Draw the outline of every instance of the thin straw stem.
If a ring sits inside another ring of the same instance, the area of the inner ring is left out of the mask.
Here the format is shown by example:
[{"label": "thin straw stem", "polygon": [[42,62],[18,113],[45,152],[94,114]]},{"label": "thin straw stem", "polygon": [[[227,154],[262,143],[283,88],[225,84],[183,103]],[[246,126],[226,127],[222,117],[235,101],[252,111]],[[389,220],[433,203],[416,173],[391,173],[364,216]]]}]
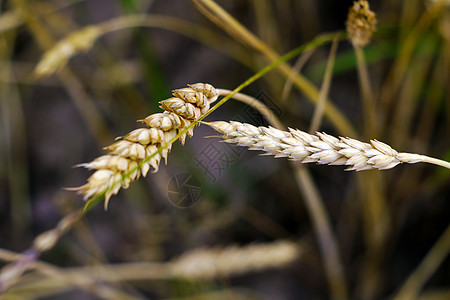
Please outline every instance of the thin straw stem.
[{"label": "thin straw stem", "polygon": [[316,106],[310,126],[309,132],[312,133],[318,130],[322,121],[323,116],[326,103],[327,103],[327,98],[330,86],[332,77],[332,73],[339,39],[338,35],[335,35],[330,52],[323,81]]},{"label": "thin straw stem", "polygon": [[[286,127],[281,123],[273,112],[265,105],[257,99],[248,95],[240,93],[235,93],[232,98],[248,105],[259,111],[270,124],[275,127],[281,129]],[[216,89],[216,90],[220,96],[224,96],[231,95],[232,91],[225,89]]]},{"label": "thin straw stem", "polygon": [[291,75],[287,77],[281,96],[280,101],[281,103],[286,104],[288,103],[288,97],[291,92],[293,84],[294,77],[293,74],[294,72],[296,74],[300,73],[302,69],[314,52],[314,48],[313,50],[303,53],[297,60],[292,68],[293,69],[293,73]]},{"label": "thin straw stem", "polygon": [[371,85],[363,50],[360,46],[354,45],[355,54],[357,59],[358,75],[363,103],[364,118],[365,124],[365,129],[366,137],[374,138],[378,137],[379,129],[379,123],[377,120],[377,110],[374,97],[373,91]]},{"label": "thin straw stem", "polygon": [[435,158],[430,157],[423,155],[423,162],[424,162],[440,166],[444,167],[448,169],[450,169],[450,162],[449,162]]}]

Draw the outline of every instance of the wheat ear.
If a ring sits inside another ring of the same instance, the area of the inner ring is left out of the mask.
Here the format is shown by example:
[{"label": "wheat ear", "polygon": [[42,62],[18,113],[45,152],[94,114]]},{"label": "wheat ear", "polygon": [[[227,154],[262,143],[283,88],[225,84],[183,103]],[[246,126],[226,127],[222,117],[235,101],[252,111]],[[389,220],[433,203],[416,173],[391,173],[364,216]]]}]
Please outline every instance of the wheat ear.
[{"label": "wheat ear", "polygon": [[318,164],[337,165],[345,165],[349,167],[345,170],[354,170],[358,171],[372,169],[384,170],[392,168],[401,163],[411,163],[426,162],[442,166],[450,169],[450,163],[440,160],[422,155],[409,153],[399,153],[388,145],[382,142],[376,140],[372,140],[368,143],[363,142],[350,138],[341,137],[337,138],[327,134],[318,132],[314,135],[295,129],[290,129],[286,131],[279,130],[272,127],[256,127],[250,124],[234,122],[215,121],[217,122],[201,122],[221,133],[225,142],[247,147],[251,150],[258,150],[265,151],[267,155],[274,155],[276,158],[281,157],[286,157],[304,163],[309,163],[314,162]]},{"label": "wheat ear", "polygon": [[358,0],[353,2],[353,6],[349,10],[347,19],[346,24],[348,36],[353,45],[359,47],[363,47],[367,45],[370,41],[373,35],[376,30],[376,26],[377,22],[376,15],[369,7],[369,2],[365,0]]},{"label": "wheat ear", "polygon": [[[105,194],[105,210],[111,196],[117,194],[120,188],[128,188],[130,182],[138,179],[141,175],[145,177],[151,168],[156,173],[162,157],[167,163],[167,156],[171,149],[172,145],[168,144],[170,140],[196,120],[210,108],[210,104],[218,98],[218,94],[214,87],[208,84],[197,83],[191,85],[187,88],[178,89],[173,91],[173,97],[160,102],[163,113],[153,114],[140,121],[150,128],[139,128],[122,137],[117,138],[117,142],[104,148],[111,153],[99,157],[88,163],[79,164],[78,166],[96,170],[89,178],[85,185],[75,188],[68,188],[83,195],[85,200]],[[192,137],[194,128],[190,128],[187,132],[178,138],[183,145],[187,136]],[[166,148],[149,159],[163,144]]]},{"label": "wheat ear", "polygon": [[274,242],[262,244],[255,244],[242,247],[236,246],[230,246],[223,248],[196,249],[186,253],[174,261],[168,264],[170,272],[173,276],[191,279],[211,279],[248,273],[249,272],[279,267],[291,263],[300,257],[303,253],[301,247],[295,242],[284,240],[280,240]]}]

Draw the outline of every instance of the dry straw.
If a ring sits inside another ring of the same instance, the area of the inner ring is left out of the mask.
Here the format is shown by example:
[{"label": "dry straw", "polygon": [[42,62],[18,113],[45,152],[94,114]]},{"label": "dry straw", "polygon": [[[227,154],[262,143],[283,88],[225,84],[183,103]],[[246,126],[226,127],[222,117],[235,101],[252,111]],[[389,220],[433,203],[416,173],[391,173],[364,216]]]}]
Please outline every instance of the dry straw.
[{"label": "dry straw", "polygon": [[[157,172],[162,157],[167,163],[167,158],[172,146],[169,142],[179,133],[188,127],[192,122],[196,120],[210,108],[210,104],[218,98],[218,94],[214,87],[208,84],[198,83],[185,88],[174,90],[173,97],[160,102],[162,108],[166,112],[153,114],[144,119],[139,121],[145,124],[150,128],[139,128],[118,139],[116,143],[104,148],[111,153],[101,156],[91,162],[78,165],[89,169],[97,170],[90,177],[87,184],[80,187],[68,189],[77,191],[84,196],[85,200],[105,194],[105,209],[107,208],[110,197],[118,193],[121,188],[128,188],[130,182],[138,179],[141,175],[145,177],[150,170]],[[187,136],[193,136],[193,127],[178,138],[183,145]],[[166,146],[160,153],[156,153],[158,148]]]},{"label": "dry straw", "polygon": [[251,150],[260,150],[265,151],[267,155],[274,155],[276,158],[281,157],[286,157],[304,163],[309,163],[314,162],[318,164],[335,165],[345,165],[349,167],[345,170],[354,170],[358,171],[372,169],[384,170],[392,168],[401,163],[411,163],[426,162],[442,166],[450,169],[450,163],[422,155],[409,153],[399,153],[388,145],[382,142],[376,140],[372,140],[368,143],[363,142],[350,138],[341,137],[337,138],[327,134],[318,132],[314,135],[295,129],[290,129],[286,131],[279,130],[272,127],[256,127],[250,124],[234,122],[215,121],[217,122],[202,122],[220,132],[225,142],[247,147]]}]

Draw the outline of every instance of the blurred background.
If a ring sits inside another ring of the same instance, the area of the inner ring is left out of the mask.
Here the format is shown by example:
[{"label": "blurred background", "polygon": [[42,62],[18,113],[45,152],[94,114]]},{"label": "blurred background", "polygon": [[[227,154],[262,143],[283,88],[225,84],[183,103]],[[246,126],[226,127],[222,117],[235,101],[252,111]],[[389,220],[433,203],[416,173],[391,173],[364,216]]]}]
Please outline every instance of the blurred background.
[{"label": "blurred background", "polygon": [[[300,254],[289,262],[269,268],[251,268],[239,274],[225,274],[219,278],[201,279],[152,277],[136,280],[126,272],[116,271],[116,279],[105,283],[139,299],[387,299],[397,295],[399,299],[450,299],[450,238],[447,228],[450,223],[450,200],[449,170],[426,164],[402,165],[388,171],[344,172],[345,167],[307,165],[307,169],[320,195],[337,249],[345,292],[341,294],[330,288],[325,245],[319,242],[320,235],[296,177],[294,165],[283,159],[261,156],[259,152],[220,143],[210,128],[199,126],[184,147],[176,142],[166,165],[112,197],[107,212],[100,204],[40,259],[68,272],[76,267],[141,264],[168,262],[193,249],[275,243],[284,239],[297,246]],[[104,153],[102,148],[113,143],[114,138],[142,126],[134,121],[161,111],[158,102],[170,97],[171,90],[198,82],[210,83],[217,88],[233,89],[272,61],[240,32],[205,8],[212,1],[106,0],[41,1],[3,0],[0,6],[0,248],[20,253],[30,246],[35,236],[54,227],[63,216],[84,204],[81,197],[62,188],[83,185],[91,172],[73,165],[90,161]],[[374,137],[400,150],[450,160],[450,7],[447,1],[380,1],[369,1],[379,21],[373,39],[363,50],[377,110],[375,122],[380,129],[375,137],[367,134],[367,113],[363,105],[358,75],[361,71],[352,44],[346,40],[339,41],[328,97],[354,129],[351,137],[366,141]],[[216,2],[264,45],[280,55],[313,39],[322,33],[345,30],[345,21],[353,1],[231,0]],[[285,74],[274,70],[242,90],[268,106],[285,126],[308,130],[315,107],[300,86],[290,84]],[[58,41],[82,28],[137,14],[159,17],[145,26],[130,27],[102,34],[89,49],[74,54],[68,63],[45,76],[33,72],[41,58]],[[11,299],[98,299],[96,293],[68,284],[46,288],[32,270],[9,293]],[[331,47],[329,43],[301,57],[304,61],[300,74],[320,90]],[[249,106],[230,100],[206,120],[234,120],[259,125],[269,125],[262,115]],[[319,130],[334,135],[350,135],[325,117]],[[424,260],[426,269],[411,277]],[[300,64],[296,57],[289,64]]]}]

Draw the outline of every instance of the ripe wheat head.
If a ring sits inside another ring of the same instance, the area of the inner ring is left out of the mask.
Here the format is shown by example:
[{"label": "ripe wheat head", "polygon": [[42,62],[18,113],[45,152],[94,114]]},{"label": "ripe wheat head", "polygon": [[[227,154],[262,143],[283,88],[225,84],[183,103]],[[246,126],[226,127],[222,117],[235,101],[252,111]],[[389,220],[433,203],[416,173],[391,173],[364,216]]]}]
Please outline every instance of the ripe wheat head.
[{"label": "ripe wheat head", "polygon": [[[217,99],[218,94],[214,87],[208,84],[199,83],[190,85],[186,88],[173,90],[173,97],[160,102],[163,113],[153,114],[140,121],[150,128],[139,128],[122,137],[117,138],[117,142],[103,149],[111,153],[99,157],[88,163],[79,164],[78,166],[96,170],[89,178],[85,185],[71,189],[83,195],[85,200],[105,194],[105,207],[106,209],[111,196],[117,194],[120,188],[127,188],[131,182],[138,179],[141,175],[145,177],[150,170],[157,172],[162,157],[167,163],[167,157],[173,145],[169,144],[164,150],[148,159],[160,147],[167,143],[183,130],[196,120],[210,108],[210,103]],[[178,138],[183,145],[187,136],[193,136],[193,128],[190,128],[187,132]]]},{"label": "ripe wheat head", "polygon": [[217,122],[202,122],[220,133],[225,142],[247,147],[251,150],[258,150],[265,151],[267,155],[274,155],[276,158],[281,157],[286,157],[304,163],[314,162],[319,164],[336,165],[348,165],[347,170],[354,170],[358,171],[372,169],[376,169],[383,170],[392,168],[401,163],[415,163],[424,161],[426,157],[418,154],[404,153],[399,153],[388,145],[376,140],[372,140],[368,143],[363,142],[350,138],[341,137],[337,138],[327,134],[318,132],[314,135],[295,129],[290,129],[286,131],[279,130],[272,127],[256,127],[250,124],[234,122],[215,121]]}]

